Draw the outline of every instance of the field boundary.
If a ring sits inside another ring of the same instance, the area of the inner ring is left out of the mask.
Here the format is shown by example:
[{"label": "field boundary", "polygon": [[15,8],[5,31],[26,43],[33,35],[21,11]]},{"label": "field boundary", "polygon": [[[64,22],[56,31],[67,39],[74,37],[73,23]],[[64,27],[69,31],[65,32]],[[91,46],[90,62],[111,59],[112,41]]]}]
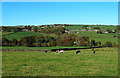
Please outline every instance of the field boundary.
[{"label": "field boundary", "polygon": [[51,51],[62,50],[66,50],[64,51],[69,50],[73,50],[82,49],[86,49],[99,48],[104,48],[102,47],[88,47],[84,48],[65,48],[53,49],[2,49],[2,51],[46,51],[44,50]]},{"label": "field boundary", "polygon": [[4,36],[10,35],[15,33],[17,32],[15,32],[11,33],[5,35],[1,35]]}]

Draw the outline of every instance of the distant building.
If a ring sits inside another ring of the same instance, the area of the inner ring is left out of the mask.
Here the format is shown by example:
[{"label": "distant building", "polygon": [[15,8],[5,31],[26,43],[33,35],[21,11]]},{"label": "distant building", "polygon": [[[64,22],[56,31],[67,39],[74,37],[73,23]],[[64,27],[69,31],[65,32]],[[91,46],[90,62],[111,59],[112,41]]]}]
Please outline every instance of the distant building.
[{"label": "distant building", "polygon": [[46,27],[41,27],[43,29]]},{"label": "distant building", "polygon": [[23,29],[22,32],[26,32],[31,30],[25,29]]},{"label": "distant building", "polygon": [[85,29],[81,29],[81,31],[87,31]]},{"label": "distant building", "polygon": [[107,31],[103,32],[106,33],[110,33]]},{"label": "distant building", "polygon": [[61,26],[64,27],[66,26]]}]

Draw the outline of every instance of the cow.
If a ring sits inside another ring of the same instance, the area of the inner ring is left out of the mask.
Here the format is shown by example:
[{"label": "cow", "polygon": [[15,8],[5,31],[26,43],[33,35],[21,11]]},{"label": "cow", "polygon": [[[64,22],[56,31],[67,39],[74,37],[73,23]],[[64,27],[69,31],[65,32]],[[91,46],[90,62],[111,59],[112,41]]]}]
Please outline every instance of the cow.
[{"label": "cow", "polygon": [[95,55],[95,50],[93,52]]},{"label": "cow", "polygon": [[56,50],[56,53],[59,53],[59,50]]},{"label": "cow", "polygon": [[80,50],[79,50],[75,52],[77,53],[75,54],[80,54]]},{"label": "cow", "polygon": [[60,50],[56,50],[56,53],[60,54],[58,53],[64,53],[64,51],[62,50],[58,51]]},{"label": "cow", "polygon": [[45,53],[47,53],[47,50],[45,50]]},{"label": "cow", "polygon": [[64,51],[62,50],[60,50],[59,53],[64,53]]}]

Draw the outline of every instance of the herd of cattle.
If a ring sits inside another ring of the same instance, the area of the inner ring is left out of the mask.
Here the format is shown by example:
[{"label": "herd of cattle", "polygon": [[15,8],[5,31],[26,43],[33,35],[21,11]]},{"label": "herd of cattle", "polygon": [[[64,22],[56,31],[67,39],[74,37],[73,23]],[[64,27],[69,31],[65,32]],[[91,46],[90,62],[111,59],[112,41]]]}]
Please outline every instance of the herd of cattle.
[{"label": "herd of cattle", "polygon": [[[61,54],[59,53],[64,53],[64,50],[56,50],[56,53]],[[82,51],[78,50],[77,49],[76,54],[80,54],[80,52]],[[95,50],[93,50],[94,55],[95,54]],[[47,53],[47,50],[45,50],[45,53]]]}]

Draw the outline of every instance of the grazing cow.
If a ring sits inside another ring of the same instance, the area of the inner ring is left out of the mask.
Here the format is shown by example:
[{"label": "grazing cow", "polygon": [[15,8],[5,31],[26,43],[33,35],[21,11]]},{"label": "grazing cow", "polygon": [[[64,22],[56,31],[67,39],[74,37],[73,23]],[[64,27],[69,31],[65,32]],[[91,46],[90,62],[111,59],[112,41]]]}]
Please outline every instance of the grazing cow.
[{"label": "grazing cow", "polygon": [[95,55],[95,50],[93,52]]},{"label": "grazing cow", "polygon": [[64,53],[64,51],[62,50],[60,50],[59,53]]},{"label": "grazing cow", "polygon": [[59,50],[56,50],[56,53],[59,53]]},{"label": "grazing cow", "polygon": [[77,53],[75,54],[80,54],[80,50],[79,50],[75,52]]},{"label": "grazing cow", "polygon": [[47,50],[45,50],[45,53],[47,53]]},{"label": "grazing cow", "polygon": [[64,51],[62,50],[58,51],[60,50],[56,50],[56,53],[60,54],[58,53],[64,53]]}]

